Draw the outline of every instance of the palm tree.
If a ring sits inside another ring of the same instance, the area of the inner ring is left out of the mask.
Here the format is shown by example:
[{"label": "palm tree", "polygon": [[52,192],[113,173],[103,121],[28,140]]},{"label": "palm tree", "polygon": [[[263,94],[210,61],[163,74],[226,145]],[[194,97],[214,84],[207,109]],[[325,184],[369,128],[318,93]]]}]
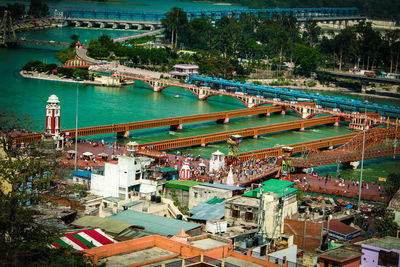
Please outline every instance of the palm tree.
[{"label": "palm tree", "polygon": [[170,11],[166,13],[166,18],[161,20],[162,24],[165,28],[167,30],[166,34],[170,33],[171,35],[171,47],[176,47],[178,43],[178,34],[188,22],[186,12],[184,12],[182,8],[174,7]]}]

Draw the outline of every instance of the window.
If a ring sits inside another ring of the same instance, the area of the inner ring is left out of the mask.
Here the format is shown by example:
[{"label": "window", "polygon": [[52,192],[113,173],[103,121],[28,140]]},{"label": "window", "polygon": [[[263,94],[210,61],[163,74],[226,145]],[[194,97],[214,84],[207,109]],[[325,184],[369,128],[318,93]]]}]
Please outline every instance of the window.
[{"label": "window", "polygon": [[389,252],[381,250],[379,253],[378,261],[378,265],[385,266],[398,266],[399,262],[399,254],[395,252]]},{"label": "window", "polygon": [[252,221],[253,219],[253,213],[251,212],[246,212],[245,215],[245,220],[248,221]]},{"label": "window", "polygon": [[198,192],[194,192],[194,197],[197,198],[198,196]]},{"label": "window", "polygon": [[232,217],[236,218],[240,217],[240,211],[238,210],[232,210]]}]

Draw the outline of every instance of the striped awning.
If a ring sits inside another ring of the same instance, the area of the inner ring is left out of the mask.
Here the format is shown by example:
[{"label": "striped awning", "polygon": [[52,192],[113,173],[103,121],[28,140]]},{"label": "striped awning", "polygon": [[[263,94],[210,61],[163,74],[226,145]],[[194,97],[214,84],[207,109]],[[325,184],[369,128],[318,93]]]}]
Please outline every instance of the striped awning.
[{"label": "striped awning", "polygon": [[91,228],[93,229],[81,230],[70,233],[64,236],[55,239],[51,245],[55,248],[66,247],[71,246],[73,251],[83,250],[89,248],[98,247],[109,244],[116,243],[113,239],[107,236],[101,229],[97,228]]}]

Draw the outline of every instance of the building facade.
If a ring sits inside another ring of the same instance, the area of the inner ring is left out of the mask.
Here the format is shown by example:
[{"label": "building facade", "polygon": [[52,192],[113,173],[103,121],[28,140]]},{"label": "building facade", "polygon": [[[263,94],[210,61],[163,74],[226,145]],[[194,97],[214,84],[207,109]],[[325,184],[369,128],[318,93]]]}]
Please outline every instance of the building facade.
[{"label": "building facade", "polygon": [[96,174],[93,173],[91,176],[91,187],[90,189],[93,194],[106,197],[113,197],[122,199],[126,199],[131,197],[134,193],[134,186],[139,185],[143,176],[142,168],[140,162],[133,157],[121,156],[118,160],[118,164],[106,163],[105,162],[104,175]]}]

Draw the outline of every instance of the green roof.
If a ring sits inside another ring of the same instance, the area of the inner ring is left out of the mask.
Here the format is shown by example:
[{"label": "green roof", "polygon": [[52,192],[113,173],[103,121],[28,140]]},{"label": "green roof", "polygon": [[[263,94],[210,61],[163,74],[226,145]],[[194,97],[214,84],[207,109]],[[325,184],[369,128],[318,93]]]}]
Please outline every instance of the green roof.
[{"label": "green roof", "polygon": [[201,225],[180,220],[165,217],[152,214],[146,213],[130,210],[126,210],[113,215],[106,218],[120,221],[135,225],[144,227],[146,232],[150,232],[156,234],[168,236],[175,235],[179,233],[182,228],[186,231],[201,227]]},{"label": "green roof", "polygon": [[109,233],[117,234],[121,232],[131,226],[133,226],[133,224],[128,223],[110,219],[98,217],[96,216],[85,216],[83,217],[78,219],[73,222],[72,224],[80,227],[98,227]]},{"label": "green roof", "polygon": [[215,204],[220,203],[224,201],[224,199],[220,199],[215,197],[213,198],[212,198],[205,202],[208,204],[214,205]]},{"label": "green roof", "polygon": [[179,172],[179,170],[177,169],[172,168],[168,167],[163,167],[158,170],[161,172],[165,172],[163,173],[172,172]]},{"label": "green roof", "polygon": [[189,180],[170,180],[169,182],[168,180],[165,186],[169,188],[174,188],[183,190],[188,191],[190,187],[200,184],[202,184],[202,182],[193,181]]},{"label": "green roof", "polygon": [[[294,182],[287,181],[275,179],[271,179],[262,183],[263,191],[264,193],[268,192],[272,192],[277,194],[281,197],[286,194],[288,196],[293,194],[297,192],[298,189],[292,187],[294,183]],[[243,195],[243,196],[250,197],[260,198],[259,193],[261,188],[257,188],[244,194]]]}]

